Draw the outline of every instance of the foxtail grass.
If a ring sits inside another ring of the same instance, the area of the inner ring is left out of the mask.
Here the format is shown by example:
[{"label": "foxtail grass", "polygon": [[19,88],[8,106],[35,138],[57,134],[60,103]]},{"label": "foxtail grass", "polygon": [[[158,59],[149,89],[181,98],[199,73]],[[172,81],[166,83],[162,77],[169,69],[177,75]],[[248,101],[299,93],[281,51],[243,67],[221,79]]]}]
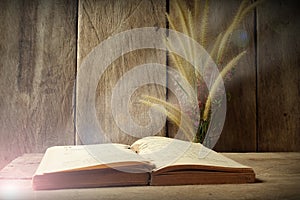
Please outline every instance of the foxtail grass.
[{"label": "foxtail grass", "polygon": [[[225,31],[219,33],[209,53],[211,57],[219,67],[221,67],[220,73],[211,86],[202,110],[196,136],[192,139],[196,142],[202,142],[208,129],[211,106],[219,85],[221,81],[228,73],[234,69],[242,57],[246,54],[245,50],[233,57],[225,64],[219,65],[223,62],[230,44],[230,39],[231,35],[237,28],[248,13],[254,9],[259,4],[264,0],[258,0],[253,3],[249,0],[243,0],[236,12],[230,24]],[[181,1],[175,0],[174,5],[175,10],[178,14],[176,18],[166,12],[166,16],[170,26],[173,30],[180,31],[197,41],[204,48],[208,48],[207,41],[207,34],[209,26],[208,22],[209,20],[209,0],[205,0],[205,1],[202,11],[198,1],[195,1],[194,10],[194,16],[190,9],[188,9],[185,3]],[[187,138],[191,139],[191,135],[195,135],[194,131],[193,120],[191,117],[182,112],[180,108],[177,106],[164,100],[159,99],[155,97],[144,95],[140,101],[145,105],[152,106],[164,114],[176,125],[183,131]],[[195,70],[194,77],[191,77],[191,73],[188,73],[188,69],[178,56],[172,53],[169,54],[169,55],[180,75],[191,84],[198,84],[193,82],[202,80],[199,73]],[[185,56],[191,60],[197,60],[196,57],[202,55],[196,55],[194,46],[189,42],[188,47],[184,52]],[[175,50],[175,45],[168,41],[166,41],[167,49],[171,52]],[[201,16],[200,25],[200,31],[198,32],[195,27],[199,27],[197,19],[198,16]],[[205,71],[209,64],[209,61],[207,60],[202,67]],[[184,48],[183,40],[178,43]],[[165,110],[158,106],[154,105],[159,105],[164,106]],[[182,30],[178,30],[176,25],[180,26]],[[193,63],[197,68],[199,63]],[[184,90],[184,87],[179,87],[183,90]],[[197,93],[197,87],[192,87],[195,88]],[[177,24],[174,24],[176,19]]]}]

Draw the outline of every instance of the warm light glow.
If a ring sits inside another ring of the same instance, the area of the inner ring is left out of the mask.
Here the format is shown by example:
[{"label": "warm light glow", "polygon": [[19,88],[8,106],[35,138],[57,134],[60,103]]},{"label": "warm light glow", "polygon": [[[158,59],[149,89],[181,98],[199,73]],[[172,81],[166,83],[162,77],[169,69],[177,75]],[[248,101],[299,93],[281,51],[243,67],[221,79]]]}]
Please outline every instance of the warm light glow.
[{"label": "warm light glow", "polygon": [[4,198],[6,199],[14,197],[16,197],[19,190],[19,186],[18,188],[17,184],[10,182],[6,182],[8,183],[1,183],[0,186],[0,198]]},{"label": "warm light glow", "polygon": [[1,191],[7,191],[12,192],[16,191],[16,185],[14,184],[8,183],[10,184],[6,184],[2,186],[1,187]]}]

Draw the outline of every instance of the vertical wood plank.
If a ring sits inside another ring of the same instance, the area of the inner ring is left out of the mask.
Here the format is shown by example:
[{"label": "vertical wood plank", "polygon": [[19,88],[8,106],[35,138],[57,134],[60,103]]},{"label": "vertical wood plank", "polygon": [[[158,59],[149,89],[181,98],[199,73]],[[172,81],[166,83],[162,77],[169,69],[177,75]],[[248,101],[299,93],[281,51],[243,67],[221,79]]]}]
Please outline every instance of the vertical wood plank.
[{"label": "vertical wood plank", "polygon": [[[227,64],[232,58],[245,49],[247,49],[247,53],[239,62],[231,79],[225,83],[226,93],[229,94],[229,101],[227,98],[227,111],[225,124],[220,138],[215,148],[218,151],[256,151],[256,74],[254,44],[254,35],[253,12],[252,12],[246,16],[238,28],[231,35],[231,37],[228,50],[223,59],[221,64]],[[213,0],[209,2],[208,25],[206,43],[206,48],[209,53],[219,33],[226,30],[226,29],[231,23],[240,5],[241,1],[227,1]],[[175,10],[175,0],[170,0],[170,15],[175,19],[175,25],[178,31],[182,31],[182,27],[179,22],[179,12]],[[198,23],[195,27],[199,34],[196,35],[196,40],[199,41],[201,18],[204,7],[204,1],[199,1],[198,6],[200,6],[200,12],[196,19]],[[182,4],[194,14],[194,1],[180,1]],[[171,131],[170,135],[172,135],[172,131],[177,131],[171,126],[167,129]]]},{"label": "vertical wood plank", "polygon": [[[177,6],[178,5],[182,6],[183,12],[185,17],[187,18],[188,9],[189,10],[193,11],[193,7],[194,3],[193,1],[187,1],[183,0],[179,1],[173,0],[169,0],[169,13],[170,19],[169,24],[169,28],[179,32],[184,33],[184,26],[181,22],[180,16],[180,13]],[[170,68],[167,68],[173,70],[173,69],[179,71],[176,67],[176,64],[175,59],[179,62],[184,66],[188,81],[188,82],[194,89],[194,81],[195,71],[194,66],[193,66],[183,58],[182,58],[174,53],[170,52],[169,51],[168,58],[168,64]],[[168,136],[170,137],[179,139],[184,140],[190,140],[194,138],[187,138],[185,134],[180,134],[178,126],[174,124],[174,122],[168,119],[167,124]],[[167,101],[179,107],[181,99],[177,99],[182,97],[178,97],[170,90],[168,90],[168,92]],[[167,80],[171,79],[172,74],[171,74],[168,69],[168,76],[171,77]],[[176,46],[171,48],[173,49],[174,48],[175,51]],[[173,83],[169,81],[169,85]],[[182,88],[178,88],[179,90]],[[170,44],[173,45],[175,44]]]},{"label": "vertical wood plank", "polygon": [[[226,63],[243,50],[247,50],[246,55],[240,59],[230,80],[225,82],[225,87],[227,95],[227,108],[226,119],[221,136],[215,148],[218,151],[236,151],[240,152],[247,151],[256,151],[256,76],[254,34],[254,10],[245,17],[237,28],[231,35],[228,52],[223,61]],[[209,24],[213,24],[213,26],[209,33],[210,36],[229,26],[233,19],[240,5],[241,1],[212,1],[211,7],[212,9],[209,20]]]},{"label": "vertical wood plank", "polygon": [[[80,65],[89,52],[104,40],[113,35],[129,29],[143,27],[165,27],[165,1],[154,0],[150,1],[135,1],[107,0],[101,1],[79,0],[79,25],[78,29],[79,34],[78,49],[78,69],[80,69]],[[124,132],[118,127],[113,118],[112,113],[111,101],[112,91],[118,80],[128,71],[138,65],[154,62],[158,63],[165,64],[165,52],[161,52],[153,50],[145,49],[128,53],[120,57],[111,65],[108,68],[100,78],[96,92],[96,96],[95,105],[98,119],[101,127],[105,133],[98,133],[106,136],[112,142],[126,143],[130,144],[138,138],[130,135]],[[149,122],[148,111],[148,107],[138,102],[142,94],[146,94],[165,99],[165,88],[157,85],[147,85],[138,89],[131,98],[132,105],[128,105],[132,117],[138,124],[145,125]],[[80,137],[84,137],[84,133],[79,133],[78,143],[80,141]],[[120,119],[130,117],[128,116],[123,116],[120,111]],[[76,87],[80,88],[82,84],[78,82]],[[165,135],[164,129],[158,134]],[[108,52],[114,50],[108,48]],[[77,96],[82,95],[77,92]],[[80,112],[77,108],[77,114]],[[124,88],[128,87],[124,84]]]},{"label": "vertical wood plank", "polygon": [[258,142],[258,151],[300,151],[300,70],[299,66],[300,62],[300,44],[299,5],[297,1],[266,1],[258,10],[257,14],[258,22],[257,21],[258,29],[258,129],[259,133]]},{"label": "vertical wood plank", "polygon": [[72,117],[72,100],[75,74],[76,60],[76,2],[59,0],[51,1],[44,0],[38,1],[15,0],[11,1],[5,0],[0,2],[1,11],[0,14],[0,61],[0,162],[0,168],[10,160],[19,155],[26,152],[43,152],[47,147],[55,145],[72,144],[74,140],[74,135]]}]

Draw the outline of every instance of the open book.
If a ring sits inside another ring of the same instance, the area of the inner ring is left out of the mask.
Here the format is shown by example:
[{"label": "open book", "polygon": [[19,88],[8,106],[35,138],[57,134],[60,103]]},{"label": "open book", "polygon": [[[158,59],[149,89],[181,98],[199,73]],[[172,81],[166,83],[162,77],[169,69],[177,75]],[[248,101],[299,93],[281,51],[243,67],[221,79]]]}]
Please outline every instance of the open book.
[{"label": "open book", "polygon": [[32,186],[34,190],[50,189],[79,188],[90,187],[113,186],[146,185],[172,185],[195,184],[247,183],[255,182],[255,174],[252,168],[238,163],[197,143],[193,143],[164,137],[152,136],[143,138],[138,140],[130,146],[121,144],[105,144],[70,146],[57,146],[48,148],[32,180]]}]

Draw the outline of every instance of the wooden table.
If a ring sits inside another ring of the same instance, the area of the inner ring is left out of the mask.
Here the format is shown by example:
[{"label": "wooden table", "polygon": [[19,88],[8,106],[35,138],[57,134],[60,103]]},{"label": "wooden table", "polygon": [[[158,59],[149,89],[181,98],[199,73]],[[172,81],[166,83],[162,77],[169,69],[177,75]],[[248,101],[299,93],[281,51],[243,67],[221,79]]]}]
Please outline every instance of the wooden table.
[{"label": "wooden table", "polygon": [[253,167],[256,173],[257,179],[256,183],[248,184],[200,185],[170,186],[149,186],[127,187],[111,187],[91,189],[74,189],[46,191],[32,191],[31,186],[31,177],[35,171],[42,157],[42,154],[26,154],[16,159],[0,171],[0,199],[54,199],[58,200],[65,199],[76,200],[87,199],[91,200],[96,199],[128,199],[132,200],[143,199],[157,199],[161,200],[170,199],[231,199],[300,199],[300,153],[223,153],[224,155],[233,159],[243,164]]}]

